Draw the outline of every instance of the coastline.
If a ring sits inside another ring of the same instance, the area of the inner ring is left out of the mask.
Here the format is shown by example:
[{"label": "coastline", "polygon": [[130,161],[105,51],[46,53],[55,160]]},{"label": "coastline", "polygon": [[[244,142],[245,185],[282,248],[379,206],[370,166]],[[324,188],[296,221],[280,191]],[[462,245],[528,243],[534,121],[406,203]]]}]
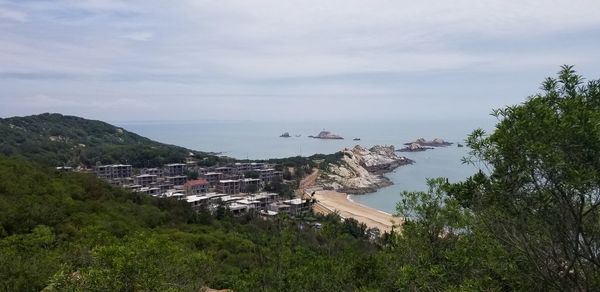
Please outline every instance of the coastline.
[{"label": "coastline", "polygon": [[[349,194],[335,191],[321,190],[315,190],[313,198],[314,198],[318,201],[314,206],[314,211],[323,214],[328,214],[337,212],[342,218],[353,218],[371,228],[377,228],[383,232],[389,232],[396,228],[402,224],[402,219],[394,216],[386,212],[369,207],[355,202],[349,198]],[[314,192],[308,192],[305,194],[310,195]]]},{"label": "coastline", "polygon": [[[381,213],[388,216],[394,216],[394,215],[387,212],[370,207],[360,203],[355,202],[352,198],[351,199],[352,194],[346,194],[346,199],[352,203],[363,207],[372,209]],[[399,217],[394,217],[397,218],[399,219]]]}]

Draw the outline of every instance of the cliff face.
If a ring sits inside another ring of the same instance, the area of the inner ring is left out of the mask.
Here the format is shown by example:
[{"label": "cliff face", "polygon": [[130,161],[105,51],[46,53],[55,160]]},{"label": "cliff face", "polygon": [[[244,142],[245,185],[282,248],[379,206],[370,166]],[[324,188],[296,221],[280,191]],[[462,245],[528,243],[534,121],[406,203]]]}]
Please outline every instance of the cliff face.
[{"label": "cliff face", "polygon": [[356,145],[353,149],[343,149],[344,156],[339,164],[330,164],[325,171],[323,171],[316,183],[325,189],[330,189],[343,192],[358,194],[373,192],[382,187],[393,184],[390,180],[381,174],[389,172],[402,165],[414,163],[410,159],[397,155],[393,146],[375,146],[370,149],[366,149]]}]

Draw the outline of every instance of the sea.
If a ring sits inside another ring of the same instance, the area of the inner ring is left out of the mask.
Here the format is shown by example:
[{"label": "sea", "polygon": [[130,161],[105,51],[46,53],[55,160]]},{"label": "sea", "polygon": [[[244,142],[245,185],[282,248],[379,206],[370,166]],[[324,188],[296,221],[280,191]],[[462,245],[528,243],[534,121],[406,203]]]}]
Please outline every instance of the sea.
[{"label": "sea", "polygon": [[[456,144],[420,152],[398,153],[415,161],[412,165],[401,166],[387,175],[394,184],[369,194],[349,196],[353,201],[388,213],[396,213],[396,203],[401,200],[403,191],[423,191],[427,189],[427,178],[444,177],[454,182],[463,180],[478,171],[475,166],[461,163],[461,158],[468,156],[469,149],[465,147],[457,147],[456,143],[464,144],[466,138],[475,128],[481,128],[489,132],[493,128],[494,122],[491,118],[467,119],[458,119],[430,118],[421,120],[369,121],[361,120],[327,121],[162,121],[115,122],[128,130],[161,142],[181,146],[200,151],[214,152],[240,159],[258,159],[279,158],[295,156],[308,156],[318,153],[328,154],[358,145],[369,147],[376,145],[393,145],[398,149],[404,147],[404,143],[410,142],[422,137],[428,139],[440,138]],[[344,140],[330,140],[312,139],[307,136],[318,134],[323,129],[342,136]],[[290,134],[290,138],[279,137],[286,132]],[[357,137],[361,141],[353,141]]]}]

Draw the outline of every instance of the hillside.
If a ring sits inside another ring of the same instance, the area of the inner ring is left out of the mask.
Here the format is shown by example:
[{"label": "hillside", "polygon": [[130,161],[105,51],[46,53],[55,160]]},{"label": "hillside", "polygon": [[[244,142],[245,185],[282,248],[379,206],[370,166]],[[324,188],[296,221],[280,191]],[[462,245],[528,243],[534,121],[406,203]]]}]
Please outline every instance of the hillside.
[{"label": "hillside", "polygon": [[0,291],[39,291],[45,287],[51,291],[200,291],[200,287],[227,288],[241,291],[347,291],[384,285],[386,274],[363,273],[364,268],[371,266],[374,271],[383,266],[378,260],[376,245],[368,241],[366,229],[352,221],[341,222],[334,216],[319,219],[323,224],[322,232],[296,221],[282,217],[270,222],[250,216],[235,218],[221,208],[214,217],[206,213],[195,214],[184,202],[168,199],[158,199],[114,188],[88,174],[61,172],[19,159],[0,156],[0,271]]},{"label": "hillside", "polygon": [[81,164],[91,166],[97,163],[107,164],[114,163],[127,163],[137,166],[156,166],[166,163],[183,161],[191,152],[198,158],[205,158],[216,159],[214,156],[180,147],[157,142],[104,122],[86,119],[78,117],[47,113],[38,115],[0,119],[0,154],[21,156],[55,166],[62,165],[76,166]]}]

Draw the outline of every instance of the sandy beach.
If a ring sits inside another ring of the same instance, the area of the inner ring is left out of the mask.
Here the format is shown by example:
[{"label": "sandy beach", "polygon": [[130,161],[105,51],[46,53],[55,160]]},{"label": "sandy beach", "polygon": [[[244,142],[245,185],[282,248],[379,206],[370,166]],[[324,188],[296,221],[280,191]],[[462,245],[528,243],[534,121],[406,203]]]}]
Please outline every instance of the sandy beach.
[{"label": "sandy beach", "polygon": [[393,225],[398,225],[401,223],[401,219],[392,215],[354,202],[348,199],[348,194],[334,191],[318,190],[314,192],[314,197],[317,201],[314,207],[314,211],[318,213],[325,214],[336,212],[343,218],[353,218],[371,228],[377,228],[383,231],[391,231]]}]

